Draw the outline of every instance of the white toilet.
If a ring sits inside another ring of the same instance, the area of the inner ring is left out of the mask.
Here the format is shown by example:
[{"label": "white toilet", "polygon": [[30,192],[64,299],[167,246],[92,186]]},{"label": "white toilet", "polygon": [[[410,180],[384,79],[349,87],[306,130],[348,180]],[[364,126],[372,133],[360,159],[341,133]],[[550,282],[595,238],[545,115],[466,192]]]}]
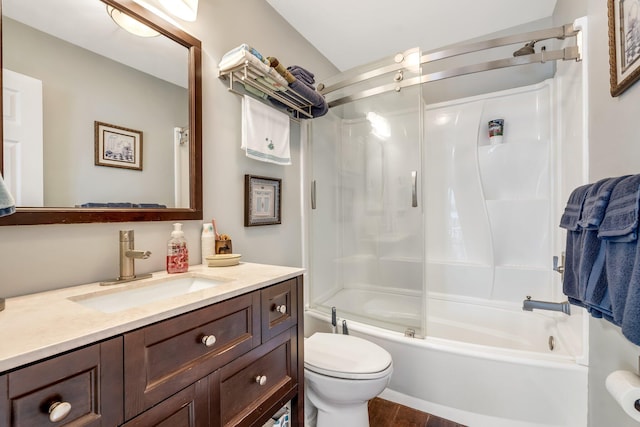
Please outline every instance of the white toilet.
[{"label": "white toilet", "polygon": [[368,427],[368,401],[381,393],[388,384],[393,370],[391,355],[381,347],[364,339],[349,335],[325,333],[316,333],[305,340],[304,360],[305,374],[305,427],[335,427],[339,426],[360,427]]}]

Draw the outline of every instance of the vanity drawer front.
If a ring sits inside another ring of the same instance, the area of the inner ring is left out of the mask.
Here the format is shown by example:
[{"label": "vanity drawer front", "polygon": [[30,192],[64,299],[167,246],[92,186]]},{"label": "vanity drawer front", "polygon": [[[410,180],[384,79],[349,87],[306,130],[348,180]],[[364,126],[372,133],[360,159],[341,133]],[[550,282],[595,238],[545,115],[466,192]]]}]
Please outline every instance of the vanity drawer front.
[{"label": "vanity drawer front", "polygon": [[[294,388],[297,383],[297,376],[293,368],[296,364],[295,355],[296,340],[295,329],[291,329],[277,336],[273,339],[221,369],[219,373],[219,388],[218,393],[212,393],[220,396],[218,408],[212,408],[211,414],[220,414],[220,426],[248,426],[254,423],[267,411],[288,395]],[[216,425],[215,420],[211,425]]]},{"label": "vanity drawer front", "polygon": [[204,379],[195,383],[172,396],[126,423],[121,427],[146,427],[150,426],[161,427],[209,427],[208,402],[208,381]]},{"label": "vanity drawer front", "polygon": [[[125,373],[125,419],[129,419],[187,386],[206,376],[210,373],[260,344],[260,292],[253,292],[160,322],[129,333],[124,335]],[[212,342],[204,343],[206,337],[210,338]]]},{"label": "vanity drawer front", "polygon": [[294,278],[261,290],[262,306],[262,341],[265,342],[295,325],[297,321],[297,297],[298,281],[302,278]]},{"label": "vanity drawer front", "polygon": [[[12,372],[0,377],[0,389],[5,408],[0,403],[0,409],[7,415],[0,415],[0,424],[15,427],[79,425],[86,426],[113,426],[121,424],[123,420],[122,380],[123,375],[122,356],[122,338],[115,338],[110,340],[62,355]],[[50,421],[49,409],[54,402],[63,403],[56,410],[60,413],[67,413],[62,408],[69,404],[68,414],[57,421]]]}]

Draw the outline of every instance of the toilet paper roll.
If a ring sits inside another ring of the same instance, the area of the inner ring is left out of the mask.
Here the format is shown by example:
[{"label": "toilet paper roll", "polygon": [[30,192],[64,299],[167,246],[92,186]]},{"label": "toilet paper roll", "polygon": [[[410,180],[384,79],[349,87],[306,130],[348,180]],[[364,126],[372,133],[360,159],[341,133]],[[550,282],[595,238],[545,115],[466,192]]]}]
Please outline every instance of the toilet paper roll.
[{"label": "toilet paper roll", "polygon": [[613,372],[606,377],[606,387],[610,394],[629,416],[635,420],[640,422],[640,377],[632,372],[621,370]]}]

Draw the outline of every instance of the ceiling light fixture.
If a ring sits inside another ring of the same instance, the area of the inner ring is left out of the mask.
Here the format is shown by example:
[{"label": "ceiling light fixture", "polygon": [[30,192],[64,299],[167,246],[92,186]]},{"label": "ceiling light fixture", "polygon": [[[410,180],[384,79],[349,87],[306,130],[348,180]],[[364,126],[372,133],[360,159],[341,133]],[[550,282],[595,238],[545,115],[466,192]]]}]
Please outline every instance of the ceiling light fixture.
[{"label": "ceiling light fixture", "polygon": [[175,16],[183,20],[192,22],[196,20],[197,16],[198,4],[198,0],[160,0],[160,2],[165,9]]},{"label": "ceiling light fixture", "polygon": [[137,36],[144,37],[154,37],[159,35],[159,32],[153,29],[121,11],[111,6],[107,5],[107,12],[116,24],[125,30]]}]

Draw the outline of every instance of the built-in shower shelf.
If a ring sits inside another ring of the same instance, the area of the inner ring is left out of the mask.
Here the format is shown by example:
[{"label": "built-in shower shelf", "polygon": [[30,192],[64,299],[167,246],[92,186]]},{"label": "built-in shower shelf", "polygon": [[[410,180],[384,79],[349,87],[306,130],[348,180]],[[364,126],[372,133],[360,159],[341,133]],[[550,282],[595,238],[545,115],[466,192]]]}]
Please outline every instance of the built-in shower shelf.
[{"label": "built-in shower shelf", "polygon": [[295,118],[313,118],[311,112],[312,102],[290,88],[285,91],[279,91],[264,82],[265,78],[270,79],[263,71],[247,60],[245,63],[241,65],[228,70],[219,72],[219,78],[229,81],[228,90],[239,95],[247,94],[272,106],[277,106],[255,93],[256,90],[277,101],[286,106],[291,116]]}]

